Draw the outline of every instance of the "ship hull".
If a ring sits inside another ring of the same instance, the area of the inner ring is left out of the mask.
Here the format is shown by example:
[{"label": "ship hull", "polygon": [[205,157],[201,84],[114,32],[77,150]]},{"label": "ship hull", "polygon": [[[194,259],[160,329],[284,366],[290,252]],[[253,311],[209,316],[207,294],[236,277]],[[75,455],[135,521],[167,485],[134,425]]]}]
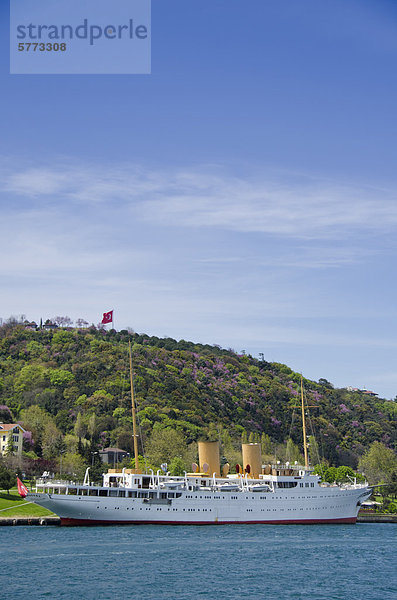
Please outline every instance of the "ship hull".
[{"label": "ship hull", "polygon": [[316,493],[305,494],[301,491],[296,491],[262,494],[245,492],[231,493],[213,493],[204,492],[181,494],[181,498],[170,500],[110,497],[102,498],[76,495],[43,493],[30,493],[27,499],[57,514],[61,519],[61,525],[129,525],[136,524],[185,525],[267,524],[354,524],[362,501],[368,496],[370,492],[361,490],[338,491],[334,488],[318,488]]},{"label": "ship hull", "polygon": [[109,520],[98,520],[67,518],[61,518],[61,526],[88,526],[119,525],[194,525],[198,526],[211,525],[231,525],[235,524],[254,525],[307,525],[330,524],[355,524],[358,517],[341,517],[343,518],[327,519],[285,520],[238,521],[194,521],[162,521],[140,520],[131,521]]}]

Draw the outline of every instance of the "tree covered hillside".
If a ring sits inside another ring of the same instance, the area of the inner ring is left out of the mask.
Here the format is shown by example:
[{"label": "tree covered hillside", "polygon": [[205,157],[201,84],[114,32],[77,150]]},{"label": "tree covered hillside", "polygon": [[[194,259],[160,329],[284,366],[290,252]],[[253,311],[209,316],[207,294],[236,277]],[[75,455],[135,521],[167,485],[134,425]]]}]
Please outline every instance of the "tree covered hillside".
[{"label": "tree covered hillside", "polygon": [[[128,348],[128,340],[132,341],[134,382],[141,431],[140,450],[155,456],[159,438],[169,438],[170,451],[182,452],[199,439],[220,439],[235,460],[242,440],[261,440],[264,452],[282,458],[294,458],[301,449],[300,376],[285,365],[263,361],[214,346],[113,330],[61,328],[50,330],[31,330],[20,324],[5,324],[0,330],[0,421],[20,421],[33,435],[26,435],[25,448],[31,457],[55,458],[61,455],[82,455],[87,462],[96,450],[114,445],[132,453]],[[305,393],[310,409],[309,435],[313,435],[311,453],[317,450],[333,465],[347,464],[356,467],[359,459],[375,440],[394,449],[396,442],[396,403],[341,389],[336,389],[325,379],[315,382],[303,378]],[[313,463],[319,460],[313,455]]]}]

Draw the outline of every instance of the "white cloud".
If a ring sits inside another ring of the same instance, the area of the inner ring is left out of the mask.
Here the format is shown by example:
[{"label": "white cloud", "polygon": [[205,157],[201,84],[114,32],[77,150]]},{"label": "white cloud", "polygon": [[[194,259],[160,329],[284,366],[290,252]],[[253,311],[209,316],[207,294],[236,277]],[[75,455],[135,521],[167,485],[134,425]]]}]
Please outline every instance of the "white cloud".
[{"label": "white cloud", "polygon": [[3,190],[9,196],[14,194],[38,202],[59,204],[63,201],[72,205],[114,207],[130,216],[154,225],[203,228],[246,233],[259,233],[306,240],[342,239],[350,233],[375,233],[395,228],[397,224],[397,211],[396,192],[390,190],[359,185],[334,183],[311,177],[294,177],[289,174],[237,177],[229,174],[222,169],[209,166],[198,169],[175,169],[167,172],[133,165],[106,168],[65,164],[48,168],[30,167],[3,175]]},{"label": "white cloud", "polygon": [[258,267],[263,267],[276,269],[285,268],[294,268],[319,269],[353,265],[364,260],[376,252],[375,248],[369,248],[354,246],[348,244],[339,246],[331,245],[330,244],[321,246],[319,244],[308,246],[295,243],[293,251],[288,247],[275,253],[264,256],[263,255],[221,256],[206,257],[198,259],[198,262],[211,266],[221,266],[249,264],[254,264]]},{"label": "white cloud", "polygon": [[300,187],[270,186],[266,181],[253,184],[249,182],[242,183],[233,189],[229,189],[229,184],[220,180],[217,186],[204,195],[197,193],[192,189],[190,194],[169,195],[165,192],[163,197],[153,200],[148,200],[143,207],[143,215],[146,220],[175,225],[194,227],[210,227],[247,233],[261,233],[301,239],[340,239],[349,232],[356,232],[362,230],[373,232],[397,226],[397,205],[396,198],[383,193],[374,194],[373,190],[356,190],[352,188],[320,188],[316,186],[314,190],[309,186]]},{"label": "white cloud", "polygon": [[63,194],[73,186],[73,180],[70,172],[38,168],[28,168],[28,169],[6,175],[3,180],[3,187],[4,191],[13,193],[29,197],[34,197],[39,195],[58,194]]}]

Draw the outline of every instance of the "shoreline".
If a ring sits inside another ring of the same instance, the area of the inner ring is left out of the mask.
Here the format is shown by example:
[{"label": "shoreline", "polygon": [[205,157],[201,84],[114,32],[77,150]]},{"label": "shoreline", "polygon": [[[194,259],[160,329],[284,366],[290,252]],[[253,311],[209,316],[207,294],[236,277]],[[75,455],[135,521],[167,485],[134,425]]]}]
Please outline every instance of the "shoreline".
[{"label": "shoreline", "polygon": [[397,523],[397,514],[393,513],[383,513],[385,514],[379,513],[381,514],[359,514],[357,518],[357,523]]},{"label": "shoreline", "polygon": [[43,516],[39,517],[0,517],[0,526],[5,526],[28,525],[60,525],[60,518],[57,516]]}]

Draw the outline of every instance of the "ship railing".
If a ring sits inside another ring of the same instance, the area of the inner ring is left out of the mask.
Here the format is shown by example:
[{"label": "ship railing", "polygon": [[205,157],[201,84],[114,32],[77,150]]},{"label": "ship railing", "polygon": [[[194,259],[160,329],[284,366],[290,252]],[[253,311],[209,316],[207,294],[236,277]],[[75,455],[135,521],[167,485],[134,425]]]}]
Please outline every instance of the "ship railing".
[{"label": "ship railing", "polygon": [[43,485],[47,486],[51,486],[56,485],[56,486],[61,485],[70,485],[75,482],[72,482],[68,480],[60,480],[41,478],[37,478],[35,481],[35,485],[43,486]]},{"label": "ship railing", "polygon": [[33,488],[36,493],[67,494],[69,488],[74,487],[84,487],[81,483],[79,484],[75,482],[67,481],[53,482],[47,481],[43,483],[36,482]]},{"label": "ship railing", "polygon": [[368,483],[365,481],[366,482],[356,483],[358,482],[348,483],[344,483],[340,484],[340,487],[343,489],[361,489],[366,488],[368,487]]},{"label": "ship railing", "polygon": [[319,481],[319,486],[322,487],[338,487],[338,484],[336,482],[330,483],[325,481],[321,481],[320,483]]},{"label": "ship railing", "polygon": [[357,482],[355,481],[350,483],[346,482],[341,483],[337,482],[330,483],[325,481],[319,483],[320,488],[321,487],[337,487],[341,489],[361,489],[366,488],[368,487],[368,483],[367,481],[363,482]]},{"label": "ship railing", "polygon": [[269,466],[272,468],[270,469],[279,470],[291,470],[295,472],[296,471],[305,471],[309,470],[309,471],[313,470],[311,468],[307,469],[304,465],[299,464],[296,462],[293,464],[287,461],[284,463],[279,462],[273,463],[269,463],[268,464],[263,466]]}]

